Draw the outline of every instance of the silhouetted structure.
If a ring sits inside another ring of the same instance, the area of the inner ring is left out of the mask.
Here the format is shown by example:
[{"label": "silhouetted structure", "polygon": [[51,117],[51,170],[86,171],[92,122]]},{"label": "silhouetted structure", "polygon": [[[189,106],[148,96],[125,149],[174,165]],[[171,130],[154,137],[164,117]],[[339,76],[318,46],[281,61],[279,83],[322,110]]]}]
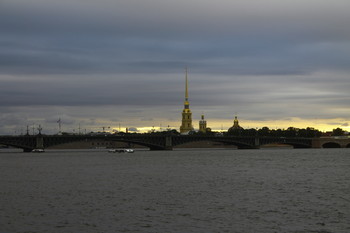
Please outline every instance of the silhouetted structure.
[{"label": "silhouetted structure", "polygon": [[237,116],[235,116],[233,126],[228,129],[228,133],[231,134],[236,134],[234,135],[238,134],[236,135],[240,134],[240,133],[243,129],[239,124],[239,122]]},{"label": "silhouetted structure", "polygon": [[182,134],[186,134],[194,130],[192,124],[192,115],[191,111],[189,107],[188,94],[188,82],[187,73],[187,69],[186,67],[185,76],[185,95],[184,108],[182,112],[182,124],[180,127],[180,133]]},{"label": "silhouetted structure", "polygon": [[201,118],[201,120],[199,122],[199,132],[206,133],[207,131],[207,123],[205,119],[204,120],[204,116],[202,113]]},{"label": "silhouetted structure", "polygon": [[170,150],[179,145],[193,142],[208,141],[224,143],[228,145],[235,145],[239,149],[256,149],[268,144],[280,144],[291,145],[295,148],[320,148],[328,147],[341,148],[350,147],[350,138],[337,138],[333,137],[329,138],[307,138],[297,137],[293,138],[277,137],[243,136],[218,136],[196,135],[174,135],[170,134],[166,135],[151,135],[134,134],[116,135],[101,135],[97,136],[81,135],[70,136],[58,135],[38,135],[34,136],[0,136],[0,144],[20,148],[27,152],[29,152],[35,149],[45,149],[52,146],[66,143],[82,141],[97,141],[95,140],[110,142],[116,141],[145,146],[153,150]]}]

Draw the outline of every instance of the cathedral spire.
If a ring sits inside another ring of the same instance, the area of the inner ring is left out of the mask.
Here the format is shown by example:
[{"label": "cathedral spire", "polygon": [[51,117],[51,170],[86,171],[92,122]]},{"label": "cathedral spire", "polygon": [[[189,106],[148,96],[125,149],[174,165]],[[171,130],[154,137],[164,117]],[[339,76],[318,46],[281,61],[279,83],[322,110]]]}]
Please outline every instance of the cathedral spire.
[{"label": "cathedral spire", "polygon": [[185,78],[186,81],[185,86],[186,84],[185,91],[185,100],[188,101],[188,76],[187,78],[188,70],[186,66],[185,71],[185,75],[186,73]]},{"label": "cathedral spire", "polygon": [[188,95],[189,97],[188,92],[188,70],[186,66],[185,71],[185,95],[184,108],[189,110],[189,100]]},{"label": "cathedral spire", "polygon": [[180,128],[180,133],[184,133],[185,134],[189,132],[189,131],[193,131],[192,120],[192,115],[191,111],[189,107],[188,94],[188,70],[186,66],[185,73],[185,95],[184,108],[182,114],[182,124]]}]

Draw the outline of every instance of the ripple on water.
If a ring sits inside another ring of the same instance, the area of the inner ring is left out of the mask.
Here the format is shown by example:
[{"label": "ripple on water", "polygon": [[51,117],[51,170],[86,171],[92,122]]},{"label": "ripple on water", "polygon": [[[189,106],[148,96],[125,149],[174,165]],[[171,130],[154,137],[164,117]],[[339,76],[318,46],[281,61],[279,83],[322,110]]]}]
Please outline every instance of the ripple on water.
[{"label": "ripple on water", "polygon": [[349,219],[350,202],[347,197],[350,192],[350,160],[349,151],[345,149],[328,150],[190,150],[162,152],[142,151],[129,155],[112,155],[101,152],[49,152],[39,156],[28,156],[24,154],[1,153],[0,158],[0,232],[306,232],[350,232]]}]

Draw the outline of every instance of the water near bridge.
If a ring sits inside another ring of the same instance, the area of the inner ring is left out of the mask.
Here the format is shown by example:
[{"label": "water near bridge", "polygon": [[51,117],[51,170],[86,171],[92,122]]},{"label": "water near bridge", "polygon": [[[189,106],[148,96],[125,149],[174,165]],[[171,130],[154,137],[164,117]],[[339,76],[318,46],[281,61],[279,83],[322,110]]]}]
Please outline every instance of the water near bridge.
[{"label": "water near bridge", "polygon": [[182,232],[295,232],[350,233],[350,149],[264,149],[260,150],[187,150],[165,151],[138,151],[133,154],[113,154],[101,151],[49,151],[42,154],[0,152],[0,232],[35,232],[40,233],[75,232]]}]

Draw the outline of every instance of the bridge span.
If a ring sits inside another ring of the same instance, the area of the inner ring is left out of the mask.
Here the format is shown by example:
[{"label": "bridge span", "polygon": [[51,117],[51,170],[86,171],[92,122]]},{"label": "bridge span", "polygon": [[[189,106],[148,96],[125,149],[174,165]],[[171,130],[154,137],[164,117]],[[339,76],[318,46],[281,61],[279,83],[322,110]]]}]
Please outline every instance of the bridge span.
[{"label": "bridge span", "polygon": [[140,145],[150,148],[150,150],[171,150],[175,147],[184,144],[193,142],[204,141],[218,142],[229,145],[235,145],[239,149],[257,149],[264,145],[271,144],[284,144],[293,146],[295,148],[323,148],[327,147],[332,148],[350,148],[350,138],[295,138],[273,137],[257,137],[223,136],[186,135],[173,135],[131,134],[127,134],[125,135],[100,135],[96,136],[84,135],[42,135],[28,136],[0,136],[0,144],[18,148],[22,148],[24,152],[29,152],[35,149],[42,149],[61,144],[82,141],[91,141],[95,140],[110,141],[117,141]]}]

